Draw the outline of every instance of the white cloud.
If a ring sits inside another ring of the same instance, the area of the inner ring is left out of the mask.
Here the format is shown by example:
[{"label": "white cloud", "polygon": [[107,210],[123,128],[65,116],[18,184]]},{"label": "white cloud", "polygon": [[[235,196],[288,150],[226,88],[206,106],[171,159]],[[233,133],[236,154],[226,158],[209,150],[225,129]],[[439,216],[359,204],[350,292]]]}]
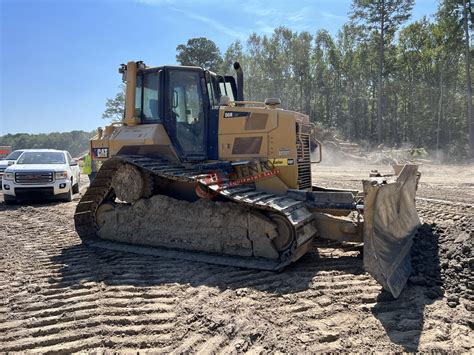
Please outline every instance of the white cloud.
[{"label": "white cloud", "polygon": [[[151,6],[157,6],[168,5],[167,7],[172,10],[180,13],[186,16],[187,18],[201,22],[222,33],[235,39],[240,39],[242,40],[246,38],[248,34],[231,27],[229,25],[225,25],[213,18],[197,14],[196,11],[201,8],[206,9],[210,9],[212,4],[219,4],[219,1],[215,0],[201,0],[198,7],[196,1],[190,0],[133,0],[135,2]],[[181,5],[180,8],[176,6]],[[187,8],[186,11],[183,7]],[[216,18],[220,18],[218,15]]]},{"label": "white cloud", "polygon": [[270,35],[277,26],[285,26],[297,31],[302,31],[311,29],[317,17],[314,4],[310,1],[302,1],[306,6],[295,7],[295,4],[287,1],[282,1],[274,0],[274,3],[265,5],[261,1],[253,0],[249,0],[242,3],[240,9],[255,18],[255,32]]},{"label": "white cloud", "polygon": [[239,6],[240,9],[249,14],[261,17],[273,17],[277,15],[278,15],[278,13],[275,9],[274,7],[266,7],[259,1],[254,0],[250,0],[248,1],[242,2]]},{"label": "white cloud", "polygon": [[347,19],[347,16],[342,16],[338,15],[325,11],[321,11],[320,13],[322,16],[330,19],[345,20]]},{"label": "white cloud", "polygon": [[224,25],[214,19],[205,16],[199,15],[190,11],[188,11],[172,7],[171,9],[175,11],[179,12],[183,14],[187,17],[191,19],[199,21],[206,24],[215,29],[231,37],[238,39],[244,40],[247,36],[247,34],[232,28],[226,25]]},{"label": "white cloud", "polygon": [[257,20],[255,23],[257,27],[255,31],[256,33],[260,34],[262,33],[268,35],[274,32],[274,27],[270,25],[266,22],[265,21]]},{"label": "white cloud", "polygon": [[[314,31],[320,23],[338,23],[347,19],[347,16],[337,15],[331,12],[319,9],[326,0],[301,0],[298,4],[285,0],[273,0],[269,1],[261,0],[182,0],[131,0],[136,2],[152,6],[165,7],[184,15],[189,19],[201,22],[220,33],[232,38],[245,41],[250,33],[255,32],[260,34],[271,35],[276,27],[284,26],[296,31]],[[337,7],[349,5],[349,0],[332,0],[333,3],[337,3]],[[246,27],[242,28],[244,22]]]},{"label": "white cloud", "polygon": [[166,4],[171,4],[175,1],[171,0],[135,0],[135,2],[144,4],[152,6],[156,6]]}]

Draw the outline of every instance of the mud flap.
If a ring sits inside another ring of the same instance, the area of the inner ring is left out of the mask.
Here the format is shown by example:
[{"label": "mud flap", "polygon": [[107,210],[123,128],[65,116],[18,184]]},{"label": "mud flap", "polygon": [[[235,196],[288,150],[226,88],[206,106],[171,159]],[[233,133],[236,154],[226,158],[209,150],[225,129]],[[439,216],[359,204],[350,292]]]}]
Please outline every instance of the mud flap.
[{"label": "mud flap", "polygon": [[405,165],[401,170],[398,175],[390,178],[373,178],[363,181],[364,187],[364,268],[388,291],[396,298],[400,295],[412,270],[410,252],[413,242],[413,237],[420,225],[420,221],[415,206],[415,198],[417,183],[417,165]]}]

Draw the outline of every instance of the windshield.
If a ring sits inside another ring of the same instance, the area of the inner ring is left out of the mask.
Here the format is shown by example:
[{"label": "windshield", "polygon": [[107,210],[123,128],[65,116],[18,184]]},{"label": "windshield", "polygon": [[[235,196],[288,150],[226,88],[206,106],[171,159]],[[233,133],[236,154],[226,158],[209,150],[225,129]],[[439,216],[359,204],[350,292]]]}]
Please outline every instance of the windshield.
[{"label": "windshield", "polygon": [[4,159],[9,160],[17,160],[19,156],[23,153],[23,151],[17,150],[12,152]]},{"label": "windshield", "polygon": [[20,164],[65,164],[65,158],[64,153],[60,152],[26,152],[22,154],[17,163]]},{"label": "windshield", "polygon": [[145,72],[137,75],[135,106],[136,115],[140,117],[143,123],[152,122],[157,122],[160,118],[159,110],[160,108],[159,101],[160,97],[159,88],[160,72],[153,71],[155,72]]}]

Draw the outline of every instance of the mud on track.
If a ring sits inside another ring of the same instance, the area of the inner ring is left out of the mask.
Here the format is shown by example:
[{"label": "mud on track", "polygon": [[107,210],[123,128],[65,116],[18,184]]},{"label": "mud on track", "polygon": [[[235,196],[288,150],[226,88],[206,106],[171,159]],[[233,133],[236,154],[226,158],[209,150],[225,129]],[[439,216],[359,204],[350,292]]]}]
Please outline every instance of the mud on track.
[{"label": "mud on track", "polygon": [[[67,352],[85,350],[148,350],[179,353],[188,351],[205,353],[238,351],[255,353],[280,351],[287,352],[337,350],[358,351],[472,351],[472,306],[474,301],[472,267],[472,248],[474,204],[473,193],[474,181],[466,181],[455,175],[449,183],[449,167],[438,167],[430,171],[445,169],[445,175],[436,173],[420,185],[420,196],[438,201],[420,200],[417,206],[424,223],[415,240],[413,255],[415,273],[399,299],[395,300],[364,272],[358,250],[340,249],[337,245],[321,241],[311,253],[282,273],[256,271],[86,248],[81,245],[73,227],[72,215],[77,201],[69,203],[25,204],[8,207],[0,202],[0,351]],[[344,176],[340,186],[359,187],[358,176],[347,178],[347,168],[324,167],[315,172],[315,182],[328,185]]]}]

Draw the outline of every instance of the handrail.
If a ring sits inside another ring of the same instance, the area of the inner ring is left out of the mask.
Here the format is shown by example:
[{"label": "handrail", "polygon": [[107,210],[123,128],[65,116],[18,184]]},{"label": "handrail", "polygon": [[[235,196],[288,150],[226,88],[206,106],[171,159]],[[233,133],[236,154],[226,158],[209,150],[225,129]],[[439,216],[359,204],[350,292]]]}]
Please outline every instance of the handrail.
[{"label": "handrail", "polygon": [[319,155],[319,159],[316,161],[312,161],[309,163],[313,164],[316,164],[321,162],[322,160],[322,146],[321,142],[317,141],[319,140],[314,139],[314,140],[318,146]]}]

